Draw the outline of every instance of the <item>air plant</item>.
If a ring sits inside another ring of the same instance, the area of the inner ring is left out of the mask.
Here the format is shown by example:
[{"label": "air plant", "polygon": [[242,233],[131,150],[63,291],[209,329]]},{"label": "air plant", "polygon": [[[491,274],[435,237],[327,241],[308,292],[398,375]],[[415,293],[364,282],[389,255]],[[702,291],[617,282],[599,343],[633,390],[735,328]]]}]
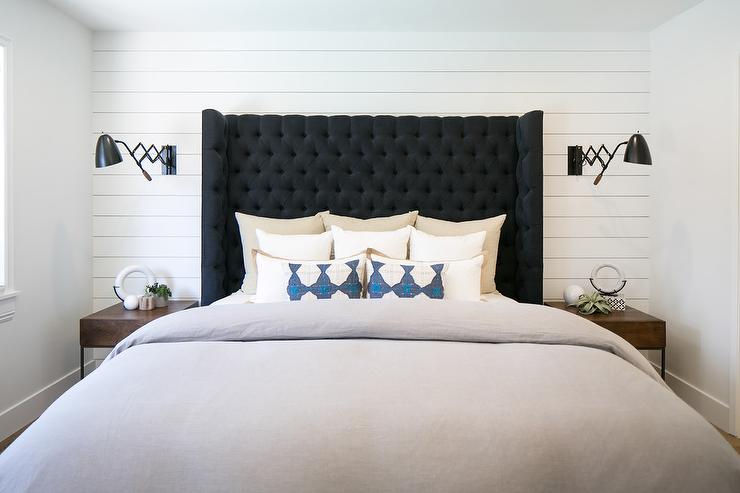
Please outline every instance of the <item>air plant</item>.
[{"label": "air plant", "polygon": [[576,304],[578,311],[582,314],[590,315],[598,312],[602,314],[607,314],[611,313],[611,309],[607,300],[598,292],[595,292],[589,295],[584,294],[580,296]]}]

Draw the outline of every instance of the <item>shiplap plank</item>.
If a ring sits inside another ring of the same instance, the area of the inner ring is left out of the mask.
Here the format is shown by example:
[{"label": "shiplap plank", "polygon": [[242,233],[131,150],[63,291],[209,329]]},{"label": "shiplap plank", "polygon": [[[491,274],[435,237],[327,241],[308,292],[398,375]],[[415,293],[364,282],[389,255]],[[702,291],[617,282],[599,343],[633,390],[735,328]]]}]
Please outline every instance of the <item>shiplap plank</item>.
[{"label": "shiplap plank", "polygon": [[[166,112],[152,113],[148,111],[139,113],[126,111],[127,112],[93,113],[92,127],[96,133],[105,132],[118,134],[183,133],[201,134],[201,111],[168,113]],[[602,133],[627,135],[639,131],[649,133],[649,115],[646,108],[636,113],[576,113],[572,112],[560,113],[547,112],[544,116],[543,128],[546,133],[576,134],[598,134]],[[469,114],[486,114],[480,109]],[[405,114],[394,111],[389,114],[398,115]],[[529,106],[522,111],[529,111],[534,106]],[[509,114],[498,112],[489,112],[489,114]],[[443,111],[430,113],[444,115]],[[318,114],[329,114],[325,111]],[[464,112],[459,116],[465,116]]]},{"label": "shiplap plank", "polygon": [[296,92],[458,92],[462,91],[479,92],[489,91],[495,87],[497,91],[520,92],[647,92],[649,88],[649,74],[644,72],[623,72],[611,73],[595,72],[563,73],[541,72],[499,72],[470,74],[462,72],[372,73],[342,72],[338,73],[320,72],[303,72],[298,78],[294,72],[190,72],[185,78],[181,72],[133,72],[122,78],[118,72],[93,72],[93,92],[100,92]]},{"label": "shiplap plank", "polygon": [[394,32],[315,32],[309,33],[288,31],[256,32],[126,32],[99,31],[93,34],[93,50],[158,51],[200,50],[205,51],[270,49],[274,50],[342,50],[351,51],[372,49],[380,50],[571,50],[578,52],[586,50],[617,50],[621,51],[650,50],[648,33],[599,31],[593,32],[554,32],[542,33],[520,32],[416,32],[412,33]]},{"label": "shiplap plank", "polygon": [[[562,294],[565,287],[575,284],[583,287],[588,292],[592,292],[595,290],[591,286],[587,278],[574,278],[572,279],[545,279],[543,286],[543,295],[545,299],[562,300]],[[627,283],[624,289],[619,293],[626,298],[634,298],[645,299],[649,298],[650,292],[650,284],[648,279],[627,279]]]},{"label": "shiplap plank", "polygon": [[600,217],[545,217],[544,222],[544,237],[567,237],[571,238],[584,237],[650,237],[650,217],[611,217],[607,219]]},{"label": "shiplap plank", "polygon": [[606,221],[610,217],[649,217],[650,201],[649,197],[606,197],[589,196],[585,197],[544,197],[544,217],[603,217]]},{"label": "shiplap plank", "polygon": [[[200,278],[182,278],[160,277],[157,281],[168,285],[173,294],[173,298],[200,299]],[[96,298],[107,298],[111,296],[113,292],[112,288],[115,278],[95,278],[93,281],[93,296]],[[125,291],[130,294],[142,295],[147,282],[145,278],[135,278],[131,277],[126,279]]]},{"label": "shiplap plank", "polygon": [[537,108],[550,112],[644,112],[649,106],[649,94],[643,93],[422,93],[412,95],[397,93],[380,94],[364,93],[212,93],[94,93],[93,98],[93,112],[198,112],[205,108],[214,108],[223,112],[246,113],[291,113],[320,112],[337,113],[349,111],[374,113],[405,112],[411,114],[430,111],[471,113],[480,112],[498,112],[518,114]]},{"label": "shiplap plank", "polygon": [[593,185],[593,176],[544,176],[544,197],[565,196],[586,196],[590,195],[598,197],[613,196],[650,196],[650,178],[646,176],[617,176],[604,177],[598,186]]},{"label": "shiplap plank", "polygon": [[590,258],[594,259],[605,258],[644,258],[649,256],[649,238],[599,238],[544,238],[544,258]]},{"label": "shiplap plank", "polygon": [[[162,258],[122,257],[108,258],[94,257],[93,262],[93,277],[111,277],[115,278],[122,269],[130,265],[144,265],[149,267],[154,273],[158,277],[181,278],[199,278],[200,274],[200,258]],[[135,274],[130,277],[137,277]]]},{"label": "shiplap plank", "polygon": [[[650,262],[648,258],[632,259],[623,259],[601,258],[597,259],[567,258],[549,258],[544,260],[544,274],[545,278],[557,279],[568,279],[577,278],[588,279],[594,267],[601,264],[607,263],[615,265],[622,269],[627,278],[636,278],[645,279],[649,278],[650,270]],[[610,270],[605,270],[599,273],[599,277],[605,279],[615,279],[615,274]],[[609,281],[604,281],[604,284],[610,286],[615,283]]]},{"label": "shiplap plank", "polygon": [[583,51],[576,54],[566,51],[363,51],[359,57],[357,52],[329,50],[220,51],[170,51],[166,53],[151,51],[93,51],[93,71],[179,71],[184,72],[199,71],[361,71],[381,72],[386,71],[533,71],[567,71],[586,72],[599,71],[612,72],[635,71],[648,72],[650,67],[648,52],[602,51]]},{"label": "shiplap plank", "polygon": [[176,195],[201,195],[201,184],[199,176],[168,176],[153,174],[152,181],[148,181],[141,176],[131,175],[117,176],[93,175],[93,194],[97,196],[106,195],[145,195],[150,196],[165,195],[169,196]]},{"label": "shiplap plank", "polygon": [[[202,165],[201,154],[183,154],[178,152],[177,159],[177,176],[201,175]],[[94,168],[93,174],[98,175],[131,175],[142,176],[140,171],[133,161],[128,157],[124,155],[124,161],[120,164],[103,168]],[[161,163],[150,163],[146,160],[142,165],[152,176],[161,174]],[[552,167],[557,171],[555,166]]]},{"label": "shiplap plank", "polygon": [[93,237],[93,255],[97,257],[117,257],[127,255],[145,257],[196,257],[200,255],[200,237],[161,237],[142,238],[130,237]]},{"label": "shiplap plank", "polygon": [[[116,195],[100,196],[94,195],[93,200],[93,216],[195,216],[200,217],[201,209],[201,200],[199,196],[126,196]],[[136,177],[145,181],[143,177]]]},{"label": "shiplap plank", "polygon": [[141,237],[200,237],[200,217],[122,217],[94,216],[92,229],[94,237],[128,237],[132,238]]},{"label": "shiplap plank", "polygon": [[[200,176],[168,176],[154,175],[152,182],[146,181],[141,175],[110,175],[95,174],[93,178],[93,191],[95,195],[146,195],[150,196],[163,195],[199,195],[201,190]],[[598,197],[613,196],[647,196],[649,192],[649,178],[642,176],[612,176],[605,178],[598,187],[594,186],[591,177],[552,176],[544,178],[544,197],[571,196],[594,196]]]}]

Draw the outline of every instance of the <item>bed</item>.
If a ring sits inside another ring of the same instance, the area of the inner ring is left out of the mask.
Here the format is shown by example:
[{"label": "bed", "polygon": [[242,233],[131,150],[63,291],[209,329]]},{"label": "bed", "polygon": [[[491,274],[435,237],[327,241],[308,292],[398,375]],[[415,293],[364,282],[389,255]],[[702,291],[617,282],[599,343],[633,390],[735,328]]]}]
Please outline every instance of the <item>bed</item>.
[{"label": "bed", "polygon": [[245,273],[235,211],[277,218],[303,217],[325,210],[367,219],[412,210],[436,218],[462,222],[507,213],[502,229],[495,280],[500,297],[484,302],[380,300],[212,305],[185,311],[151,322],[120,343],[100,368],[64,394],[0,457],[0,491],[593,491],[740,491],[740,459],[713,427],[669,390],[646,359],[621,338],[578,317],[542,305],[542,112],[531,112],[519,117],[445,117],[224,115],[210,109],[203,112],[202,305],[208,305],[237,293]]}]

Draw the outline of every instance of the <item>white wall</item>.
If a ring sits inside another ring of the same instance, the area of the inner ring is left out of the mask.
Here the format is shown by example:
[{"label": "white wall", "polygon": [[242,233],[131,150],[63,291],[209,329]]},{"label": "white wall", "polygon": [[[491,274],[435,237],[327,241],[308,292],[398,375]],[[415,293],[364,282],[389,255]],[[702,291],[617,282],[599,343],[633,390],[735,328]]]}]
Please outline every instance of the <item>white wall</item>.
[{"label": "white wall", "polygon": [[91,210],[90,105],[91,35],[88,30],[44,2],[33,0],[1,0],[0,5],[0,33],[13,41],[12,85],[13,207],[14,232],[10,237],[14,253],[15,287],[22,292],[17,298],[15,319],[0,325],[0,440],[31,421],[58,395],[77,380],[78,362],[78,318],[90,310],[91,242]]},{"label": "white wall", "polygon": [[668,382],[678,393],[717,425],[725,429],[730,427],[729,407],[733,397],[733,384],[730,352],[737,332],[738,117],[738,66],[740,55],[740,3],[735,0],[707,0],[651,32],[652,65],[651,148],[654,160],[651,234],[652,280],[651,310],[668,321]]},{"label": "white wall", "polygon": [[[534,109],[545,110],[545,297],[558,299],[564,286],[576,282],[584,284],[593,266],[606,260],[623,266],[629,278],[626,294],[635,306],[646,307],[649,297],[649,167],[616,163],[597,189],[589,177],[565,177],[567,144],[606,144],[611,148],[637,130],[649,135],[649,46],[647,34],[569,33],[548,34],[352,33],[95,33],[93,60],[93,132],[106,131],[126,141],[178,145],[178,177],[154,175],[154,182],[146,182],[131,162],[95,171],[93,186],[93,295],[96,309],[115,302],[111,288],[114,276],[125,264],[146,263],[173,288],[175,298],[198,298],[200,294],[200,110],[211,107],[226,112],[329,114],[519,114]],[[90,150],[97,135],[90,135]]]}]

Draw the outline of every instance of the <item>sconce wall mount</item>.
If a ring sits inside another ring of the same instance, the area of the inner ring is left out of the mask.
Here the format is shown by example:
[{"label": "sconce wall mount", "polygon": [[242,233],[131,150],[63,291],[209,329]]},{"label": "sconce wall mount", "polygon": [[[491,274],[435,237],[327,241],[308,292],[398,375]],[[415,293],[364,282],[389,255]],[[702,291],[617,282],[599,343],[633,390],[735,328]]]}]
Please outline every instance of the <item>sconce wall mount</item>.
[{"label": "sconce wall mount", "polygon": [[[159,149],[153,144],[147,147],[140,142],[132,149],[125,142],[118,140],[114,140],[109,134],[101,134],[96,145],[95,162],[96,168],[102,168],[117,164],[123,160],[117,144],[123,145],[126,150],[140,169],[144,177],[151,182],[151,175],[143,168],[142,163],[146,160],[152,163],[159,161],[162,165],[162,175],[176,175],[176,146],[170,145],[163,145]],[[139,157],[136,153],[140,153]]]},{"label": "sconce wall mount", "polygon": [[582,146],[568,146],[568,175],[582,175],[584,162],[591,166],[598,162],[602,168],[594,180],[594,185],[598,185],[609,165],[616,155],[619,149],[623,146],[627,145],[624,156],[624,161],[635,164],[652,165],[652,161],[650,151],[647,142],[642,134],[637,133],[632,135],[628,141],[620,142],[611,153],[603,144],[598,149],[590,146],[584,154]]}]

